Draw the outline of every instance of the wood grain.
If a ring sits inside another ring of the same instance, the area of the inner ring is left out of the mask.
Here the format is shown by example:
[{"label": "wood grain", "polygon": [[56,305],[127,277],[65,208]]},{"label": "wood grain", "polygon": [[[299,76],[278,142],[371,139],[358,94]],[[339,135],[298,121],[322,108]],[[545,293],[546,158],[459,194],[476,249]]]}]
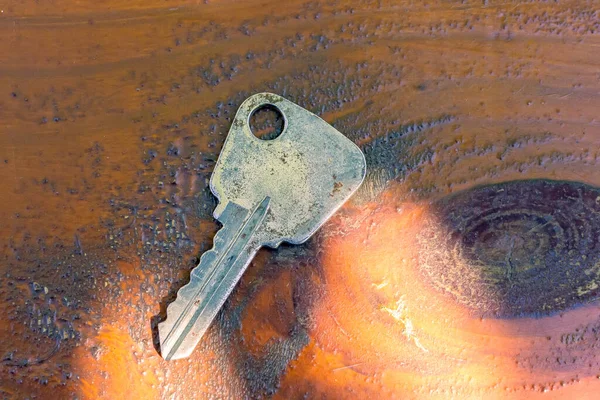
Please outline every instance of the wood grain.
[{"label": "wood grain", "polygon": [[[600,92],[599,2],[379,1],[370,2],[168,1],[40,2],[27,0],[0,5],[0,177],[5,186],[0,196],[1,278],[0,283],[0,392],[3,398],[191,398],[518,398],[593,398],[600,388],[600,322],[598,241],[600,136],[597,104]],[[206,186],[236,107],[249,95],[259,91],[276,92],[320,115],[364,149],[370,169],[362,190],[308,244],[260,252],[191,359],[166,363],[156,350],[156,326],[177,289],[186,282],[199,254],[210,247],[217,225],[210,215],[216,203]],[[449,261],[433,263],[430,254],[452,254]]]}]

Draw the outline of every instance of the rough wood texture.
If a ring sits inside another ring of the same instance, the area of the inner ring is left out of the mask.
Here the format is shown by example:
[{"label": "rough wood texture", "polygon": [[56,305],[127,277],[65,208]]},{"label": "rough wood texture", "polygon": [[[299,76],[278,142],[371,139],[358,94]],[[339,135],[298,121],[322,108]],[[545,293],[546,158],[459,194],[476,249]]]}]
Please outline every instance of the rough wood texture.
[{"label": "rough wood texture", "polygon": [[[0,174],[4,187],[0,199],[1,271],[0,290],[0,392],[4,398],[195,398],[535,398],[551,391],[555,398],[587,398],[600,391],[599,204],[600,121],[597,113],[600,88],[599,2],[378,1],[372,2],[159,1],[41,2],[26,0],[3,3],[0,17]],[[205,187],[233,114],[244,97],[260,90],[278,93],[322,116],[364,149],[370,167],[368,178],[360,193],[309,244],[260,253],[191,359],[167,363],[156,352],[155,328],[173,294],[186,281],[199,253],[209,247],[217,226],[211,216],[215,201]]]}]

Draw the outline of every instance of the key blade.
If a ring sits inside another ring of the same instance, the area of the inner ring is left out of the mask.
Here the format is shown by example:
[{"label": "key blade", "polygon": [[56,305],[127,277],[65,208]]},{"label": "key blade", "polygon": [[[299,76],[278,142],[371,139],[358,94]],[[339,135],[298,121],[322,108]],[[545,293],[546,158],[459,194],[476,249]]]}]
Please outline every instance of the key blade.
[{"label": "key blade", "polygon": [[193,269],[190,276],[190,282],[179,290],[175,301],[167,307],[167,319],[158,325],[161,354],[167,361],[188,357],[196,346],[226,300],[260,246],[253,238],[256,231],[261,225],[270,205],[270,197],[265,197],[253,212],[232,202],[228,203],[220,219],[224,227],[215,235],[213,248],[202,255],[198,266]]}]

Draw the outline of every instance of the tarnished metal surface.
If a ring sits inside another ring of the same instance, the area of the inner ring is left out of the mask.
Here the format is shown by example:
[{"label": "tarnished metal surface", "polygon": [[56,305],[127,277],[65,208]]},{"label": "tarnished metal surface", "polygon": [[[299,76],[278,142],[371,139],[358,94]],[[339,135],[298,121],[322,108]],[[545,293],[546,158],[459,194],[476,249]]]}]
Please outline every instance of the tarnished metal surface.
[{"label": "tarnished metal surface", "polygon": [[[256,242],[275,248],[283,241],[294,244],[303,243],[358,189],[366,174],[366,163],[363,153],[355,144],[318,116],[279,96],[268,93],[262,93],[253,96],[243,102],[235,117],[210,181],[211,190],[220,201],[213,214],[217,220],[230,201],[251,210],[268,195],[272,200],[263,226],[256,235]],[[279,136],[272,140],[263,140],[254,136],[250,129],[249,119],[253,111],[268,104],[275,106],[281,111],[285,122],[283,130]]]},{"label": "tarnished metal surface", "polygon": [[[167,319],[158,326],[162,356],[167,360],[188,357],[200,340],[256,253],[263,246],[278,247],[283,241],[295,244],[303,243],[356,191],[364,179],[366,168],[364,156],[357,146],[317,116],[277,95],[261,92],[244,101],[237,112],[211,178],[210,188],[220,202],[213,213],[224,226],[215,236],[213,249],[202,255],[200,263],[191,273],[190,282],[178,291],[177,298],[167,309]],[[279,137],[269,140],[259,139],[252,133],[249,121],[253,112],[266,105],[277,107],[284,119],[283,129]]]}]

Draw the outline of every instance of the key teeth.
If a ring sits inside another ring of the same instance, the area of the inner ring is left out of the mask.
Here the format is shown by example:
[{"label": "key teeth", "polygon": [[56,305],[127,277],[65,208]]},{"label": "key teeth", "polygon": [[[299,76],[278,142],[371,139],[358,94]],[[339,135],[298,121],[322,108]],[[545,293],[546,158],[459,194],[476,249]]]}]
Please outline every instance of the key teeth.
[{"label": "key teeth", "polygon": [[[239,256],[246,247],[256,228],[262,221],[268,209],[270,198],[266,197],[252,212],[245,208],[234,203],[228,203],[223,212],[222,219],[223,227],[214,235],[212,248],[201,255],[198,265],[191,271],[190,281],[179,289],[174,300],[166,307],[166,319],[158,324],[158,330],[161,355],[167,360],[187,357],[191,352],[206,330],[219,309],[209,305],[215,290],[219,290],[220,284],[213,287],[208,283],[202,284],[202,281],[214,282],[215,274],[222,262],[228,262],[233,259],[237,261]],[[200,324],[195,327],[200,329],[187,339],[190,330],[198,321],[198,307],[202,307],[201,313],[209,310]],[[248,264],[250,258],[246,258],[244,263],[238,265],[241,274]],[[225,290],[231,290],[233,286],[224,286]],[[236,256],[227,258],[232,251]],[[208,294],[212,294],[210,298],[202,297]],[[239,279],[239,274],[234,283]],[[220,275],[218,279],[224,279]]]},{"label": "key teeth", "polygon": [[[161,346],[161,355],[166,358],[168,355],[163,353],[163,345],[164,341],[169,335],[171,331],[163,332],[164,328],[171,327],[172,330],[176,320],[176,314],[174,311],[174,307],[179,303],[189,301],[186,297],[184,293],[187,287],[195,281],[200,279],[199,275],[192,273],[198,268],[207,260],[207,256],[214,255],[217,245],[225,234],[224,230],[222,227],[216,234],[213,240],[213,247],[201,255],[198,265],[191,270],[190,277],[190,281],[184,285],[177,291],[175,299],[166,307],[166,318],[158,324],[159,338]],[[168,358],[172,359],[173,357]]]}]

